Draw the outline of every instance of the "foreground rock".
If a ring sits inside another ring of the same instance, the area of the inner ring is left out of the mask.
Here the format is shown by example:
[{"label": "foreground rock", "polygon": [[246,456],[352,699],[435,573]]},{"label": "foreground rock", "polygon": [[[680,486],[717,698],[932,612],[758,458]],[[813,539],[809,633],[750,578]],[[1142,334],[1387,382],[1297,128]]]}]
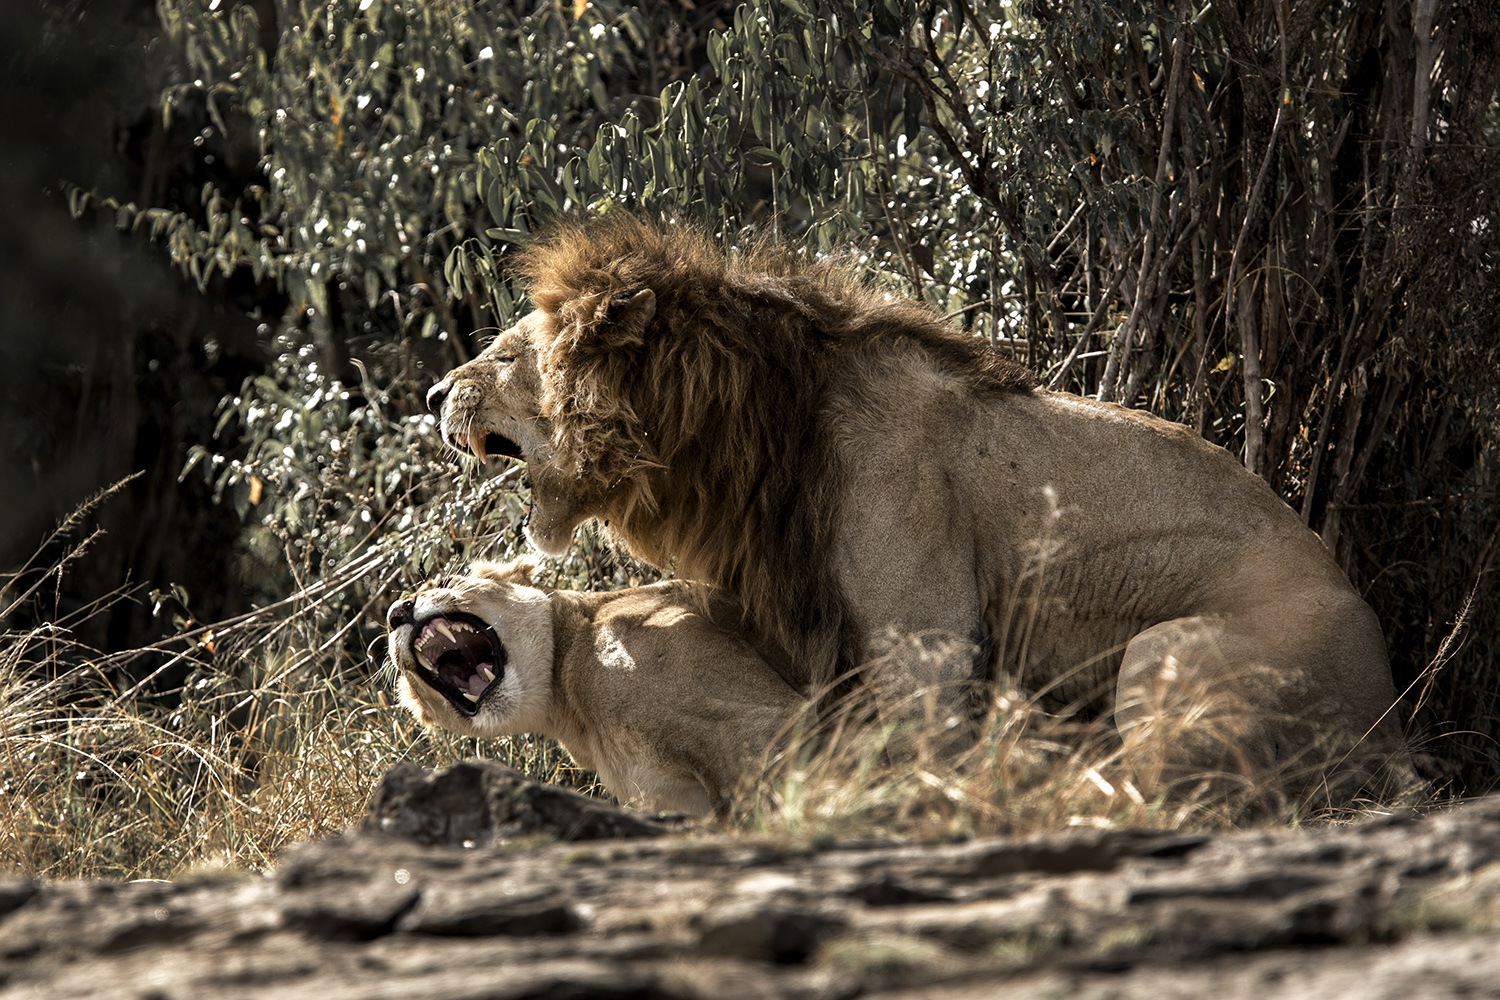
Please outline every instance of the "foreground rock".
[{"label": "foreground rock", "polygon": [[686,821],[680,818],[649,816],[554,786],[532,781],[510,768],[481,760],[473,760],[436,770],[402,762],[388,769],[372,795],[362,827],[427,844],[470,848],[495,846],[519,837],[538,836],[567,841],[655,837],[686,828]]},{"label": "foreground rock", "polygon": [[[1215,836],[1094,831],[930,847],[859,843],[809,851],[703,836],[642,837],[664,823],[535,786],[494,765],[469,764],[436,773],[407,767],[382,783],[364,829],[288,852],[272,876],[202,884],[0,882],[0,990],[17,997],[487,997],[996,997],[1287,998],[1500,996],[1500,798],[1492,797],[1428,819],[1389,818],[1345,828]],[[588,841],[538,843],[540,833]]]}]

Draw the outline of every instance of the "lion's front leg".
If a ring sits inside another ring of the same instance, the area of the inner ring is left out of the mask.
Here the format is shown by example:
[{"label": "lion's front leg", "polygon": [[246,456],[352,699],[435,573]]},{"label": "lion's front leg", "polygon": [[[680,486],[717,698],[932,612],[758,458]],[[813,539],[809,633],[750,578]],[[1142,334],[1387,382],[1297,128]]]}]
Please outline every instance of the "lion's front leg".
[{"label": "lion's front leg", "polygon": [[[843,628],[843,670],[856,670],[883,718],[941,732],[972,734],[978,699],[988,676],[988,645],[977,578],[975,532],[971,514],[939,456],[927,448],[915,448],[895,434],[878,438],[885,446],[846,456],[849,478],[844,502],[848,516],[838,535],[834,565],[848,615]],[[913,463],[912,452],[930,458]]]},{"label": "lion's front leg", "polygon": [[901,541],[893,539],[887,548],[897,550],[890,555],[892,566],[920,566],[923,571],[915,575],[874,572],[846,574],[842,580],[849,605],[855,652],[852,667],[883,720],[918,727],[929,736],[943,732],[963,741],[970,738],[981,709],[988,671],[989,647],[983,634],[979,601],[972,574],[964,564],[931,565],[917,552],[904,552]]}]

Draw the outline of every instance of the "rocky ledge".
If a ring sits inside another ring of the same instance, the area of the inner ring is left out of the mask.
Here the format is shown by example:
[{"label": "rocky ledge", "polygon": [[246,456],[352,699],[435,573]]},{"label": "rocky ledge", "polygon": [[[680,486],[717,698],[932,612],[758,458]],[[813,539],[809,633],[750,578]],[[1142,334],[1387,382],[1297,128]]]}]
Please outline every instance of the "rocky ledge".
[{"label": "rocky ledge", "polygon": [[532,998],[735,997],[1113,998],[1500,997],[1500,796],[1427,817],[1393,816],[1347,827],[1212,835],[1093,831],[935,846],[853,842],[806,850],[699,834],[673,835],[681,823],[634,814],[528,781],[498,765],[472,762],[434,772],[406,765],[386,774],[361,829],[289,851],[270,876],[192,883],[0,882],[0,993],[18,997]]}]

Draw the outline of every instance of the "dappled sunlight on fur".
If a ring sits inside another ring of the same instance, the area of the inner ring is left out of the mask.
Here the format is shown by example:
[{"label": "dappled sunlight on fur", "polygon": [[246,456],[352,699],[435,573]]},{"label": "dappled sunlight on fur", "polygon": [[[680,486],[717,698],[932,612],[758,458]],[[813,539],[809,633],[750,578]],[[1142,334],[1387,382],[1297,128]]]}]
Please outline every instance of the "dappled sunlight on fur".
[{"label": "dappled sunlight on fur", "polygon": [[804,701],[774,666],[733,627],[740,616],[701,585],[678,580],[612,591],[582,592],[533,585],[534,563],[522,560],[507,564],[476,563],[466,576],[445,578],[391,604],[387,652],[399,669],[400,702],[426,725],[481,738],[530,732],[558,739],[581,765],[596,771],[609,791],[626,805],[695,815],[727,809],[727,797]]}]

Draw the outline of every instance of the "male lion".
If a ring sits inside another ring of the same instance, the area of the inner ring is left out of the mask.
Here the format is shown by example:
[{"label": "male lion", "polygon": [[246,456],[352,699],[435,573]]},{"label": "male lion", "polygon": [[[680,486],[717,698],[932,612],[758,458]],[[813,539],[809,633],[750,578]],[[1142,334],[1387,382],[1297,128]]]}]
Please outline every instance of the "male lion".
[{"label": "male lion", "polygon": [[801,710],[803,699],[753,647],[714,620],[712,599],[701,586],[679,581],[604,593],[545,590],[530,585],[531,562],[474,565],[469,576],[453,578],[393,603],[388,612],[390,660],[399,668],[398,687],[402,704],[424,723],[476,738],[533,731],[559,740],[580,765],[596,771],[607,788],[622,802],[693,814],[724,808],[737,783],[757,764]]},{"label": "male lion", "polygon": [[1038,388],[1032,376],[918,305],[863,286],[850,267],[799,261],[769,248],[731,257],[690,227],[648,224],[617,212],[595,222],[562,224],[518,256],[536,309],[429,391],[446,441],[467,454],[525,459],[533,486],[527,536],[543,553],[562,553],[582,520],[597,518],[632,555],[711,584],[743,604],[748,621],[789,649],[803,685],[813,689],[872,659],[890,632],[967,638],[979,652],[972,665],[950,665],[941,677],[952,710],[1002,672],[1056,703],[1112,708],[1123,731],[1141,723],[1163,688],[1206,689],[1239,699],[1258,719],[1234,755],[1256,764],[1319,761],[1361,739],[1364,752],[1386,753],[1398,743],[1392,682],[1380,625],[1316,537],[1261,479],[1186,428],[1137,411]]}]

